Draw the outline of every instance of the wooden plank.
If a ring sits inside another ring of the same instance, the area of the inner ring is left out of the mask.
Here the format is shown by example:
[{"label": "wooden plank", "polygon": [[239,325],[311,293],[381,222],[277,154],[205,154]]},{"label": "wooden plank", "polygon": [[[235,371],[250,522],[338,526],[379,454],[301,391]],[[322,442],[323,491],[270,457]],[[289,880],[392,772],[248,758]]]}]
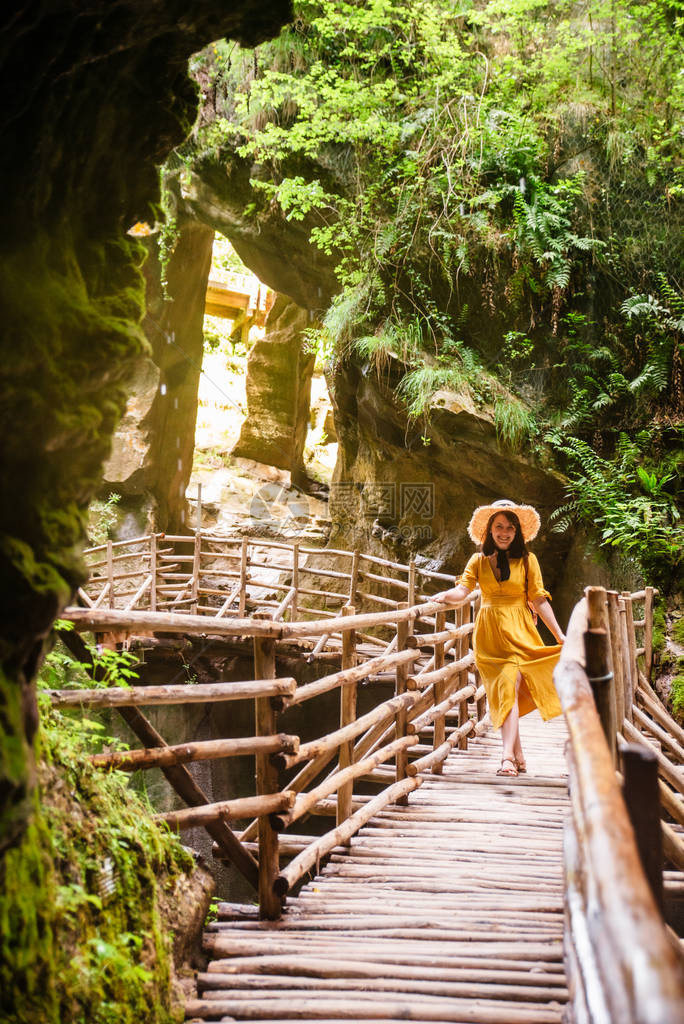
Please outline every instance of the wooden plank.
[{"label": "wooden plank", "polygon": [[[321,1019],[455,1021],[462,1020],[522,1021],[533,1024],[540,1014],[560,1022],[567,995],[562,968],[561,822],[568,803],[560,780],[550,774],[562,764],[562,731],[554,724],[545,728],[559,737],[557,761],[546,759],[549,786],[530,778],[520,787],[491,785],[500,744],[484,735],[466,752],[450,754],[447,765],[470,757],[481,743],[480,761],[492,763],[488,774],[428,776],[407,807],[372,808],[375,798],[357,797],[357,813],[368,819],[346,847],[332,829],[325,842],[304,852],[293,874],[315,870],[319,857],[330,856],[328,864],[289,902],[277,930],[231,912],[205,936],[212,959],[199,984],[206,998],[237,1019],[259,1012],[259,1019]],[[479,824],[483,796],[489,804],[491,824]],[[523,735],[532,762],[538,748]]]},{"label": "wooden plank", "polygon": [[283,896],[295,882],[334,847],[344,842],[359,829],[362,824],[381,808],[407,794],[419,786],[421,779],[415,779],[405,779],[384,791],[364,808],[354,813],[343,823],[334,830],[315,842],[305,851],[292,861],[290,865],[280,873],[276,883],[276,891]]},{"label": "wooden plank", "polygon": [[[279,999],[272,993],[260,1000],[256,998],[242,1001],[237,1011],[242,1019],[264,1020],[275,1023],[273,1015],[279,1011],[283,1014],[283,1020],[310,1019],[320,1023],[323,1015],[334,1021],[342,1019],[357,1021],[368,1020],[382,1021],[409,1020],[428,1022],[458,1021],[464,1024],[560,1024],[561,1018],[560,1006],[557,1010],[522,1004],[514,1010],[472,1000],[439,1000],[436,1005],[429,1004],[427,998],[406,1001],[392,1000],[382,993],[380,1005],[370,1005],[370,994],[363,992],[353,1001],[347,993],[327,999],[318,993],[314,998],[303,998],[297,993],[297,1013],[295,1018],[290,1016],[294,995],[290,993]],[[229,1014],[236,1012],[235,1000],[191,1000],[186,1005],[186,1016],[202,1019],[234,1020]]]},{"label": "wooden plank", "polygon": [[176,765],[190,762],[239,756],[253,755],[257,753],[296,752],[299,745],[299,737],[283,734],[269,736],[261,736],[199,741],[168,746],[148,748],[141,750],[120,751],[91,755],[90,760],[95,767],[112,768],[125,771],[132,771],[144,768]]},{"label": "wooden plank", "polygon": [[[202,988],[212,983],[211,979],[215,976],[221,979],[245,972],[260,976],[276,974],[280,977],[298,975],[309,978],[387,978],[387,968],[385,964],[360,959],[337,961],[318,956],[299,957],[294,961],[288,957],[275,955],[266,955],[258,957],[245,957],[233,960],[214,960],[206,972],[198,974],[198,986]],[[528,971],[517,969],[519,964],[494,961],[485,967],[466,959],[461,966],[439,967],[397,963],[392,970],[392,977],[399,979],[422,981],[485,982],[491,981],[499,985],[529,985],[535,976]],[[539,971],[541,984],[547,989],[561,989],[561,996],[565,990],[562,974],[547,971]]]},{"label": "wooden plank", "polygon": [[258,815],[262,817],[284,811],[294,803],[295,793],[287,791],[282,793],[266,794],[207,804],[206,806],[183,809],[156,815],[155,820],[164,821],[173,829],[185,829],[217,820],[243,819]]},{"label": "wooden plank", "polygon": [[45,690],[55,707],[78,707],[82,706],[101,707],[159,706],[177,704],[222,702],[261,697],[291,697],[296,691],[296,681],[292,678],[204,684],[189,684],[106,688],[90,690]]},{"label": "wooden plank", "polygon": [[684,764],[684,748],[675,736],[679,737],[681,733],[681,728],[665,714],[660,713],[657,707],[642,697],[637,698],[643,703],[650,715],[657,719],[660,725],[653,721],[639,708],[634,704],[633,709],[633,722],[647,731],[661,743],[680,764]]}]

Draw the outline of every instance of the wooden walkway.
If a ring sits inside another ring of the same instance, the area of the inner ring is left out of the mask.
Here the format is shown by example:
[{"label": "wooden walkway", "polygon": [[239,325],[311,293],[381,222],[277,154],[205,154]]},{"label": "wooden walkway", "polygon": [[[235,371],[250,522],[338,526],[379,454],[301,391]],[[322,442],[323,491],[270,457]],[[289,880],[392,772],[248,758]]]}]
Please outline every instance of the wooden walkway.
[{"label": "wooden walkway", "polygon": [[[496,778],[501,749],[499,737],[487,736],[486,701],[469,645],[480,592],[450,612],[426,592],[452,582],[451,577],[353,552],[270,545],[288,566],[279,565],[278,581],[254,578],[253,569],[273,570],[267,556],[229,538],[208,537],[199,530],[190,538],[153,535],[92,550],[94,575],[81,607],[65,610],[76,630],[92,630],[108,644],[163,645],[165,634],[247,640],[254,659],[254,680],[189,685],[50,691],[53,706],[118,707],[146,749],[96,758],[103,767],[160,766],[188,807],[159,816],[175,829],[205,825],[220,857],[230,860],[259,894],[259,907],[223,904],[204,938],[212,961],[198,977],[199,997],[186,1002],[187,1019],[231,1021],[421,1021],[481,1024],[612,1021],[628,1024],[673,1024],[684,1019],[684,968],[679,941],[681,878],[684,867],[684,734],[650,687],[654,588],[628,594],[590,586],[572,613],[555,679],[565,718],[546,726],[532,715],[521,724],[530,772],[516,779]],[[168,746],[137,706],[200,701],[253,701],[255,735]],[[256,795],[211,803],[185,767],[185,761],[228,757],[248,752],[256,757]],[[340,728],[308,741],[279,732],[278,713],[340,690]],[[309,663],[339,655],[341,669],[297,686],[294,678],[277,678],[277,653],[296,645]],[[358,717],[357,692],[365,679],[394,682],[390,697]],[[320,837],[290,831],[310,814],[327,814],[331,827]],[[662,868],[657,853],[661,841],[668,868],[661,914]],[[573,813],[567,812],[565,728]],[[380,784],[374,797],[359,793],[363,781]],[[229,825],[257,816],[239,835]],[[299,769],[282,790],[281,772]],[[311,597],[325,601],[325,608],[305,606]]]},{"label": "wooden walkway", "polygon": [[471,742],[468,751],[452,751],[441,775],[428,775],[405,807],[391,806],[369,821],[346,849],[338,846],[321,872],[288,901],[282,921],[259,922],[256,908],[224,904],[205,936],[212,960],[198,979],[200,998],[187,1003],[188,1019],[322,1022],[342,1020],[465,1022],[472,1024],[548,1024],[562,1021],[567,994],[563,963],[563,881],[562,824],[569,807],[563,749],[566,733],[562,717],[544,725],[536,712],[520,723],[529,772],[515,779],[495,778],[501,751],[500,735],[490,733]]}]

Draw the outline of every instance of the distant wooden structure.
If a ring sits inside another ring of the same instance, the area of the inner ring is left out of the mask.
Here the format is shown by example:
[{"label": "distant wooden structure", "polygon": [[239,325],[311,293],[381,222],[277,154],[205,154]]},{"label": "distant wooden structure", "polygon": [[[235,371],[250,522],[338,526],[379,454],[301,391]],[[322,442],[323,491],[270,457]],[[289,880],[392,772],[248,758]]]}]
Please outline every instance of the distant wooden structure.
[{"label": "distant wooden structure", "polygon": [[231,273],[219,278],[210,278],[207,284],[205,304],[205,313],[212,316],[233,320],[232,334],[240,331],[242,341],[246,343],[250,327],[255,326],[263,327],[267,316],[275,297],[275,293],[260,282],[252,275]]},{"label": "distant wooden structure", "polygon": [[[255,678],[242,682],[53,692],[54,704],[120,708],[143,742],[143,750],[96,756],[95,764],[126,769],[159,765],[189,807],[161,816],[174,829],[203,824],[214,838],[216,855],[233,861],[258,892],[259,909],[223,905],[205,940],[212,962],[199,979],[199,998],[186,1006],[191,1020],[407,1020],[531,1024],[548,1022],[662,1024],[684,1020],[684,975],[680,942],[661,917],[684,892],[684,736],[651,689],[653,589],[621,594],[590,587],[574,612],[556,677],[565,717],[546,727],[527,719],[529,772],[513,780],[494,776],[501,741],[489,737],[485,701],[470,646],[479,592],[451,610],[431,601],[429,591],[453,582],[449,576],[355,552],[213,537],[199,530],[189,538],[158,535],[90,549],[93,576],[80,595],[84,606],[65,610],[76,628],[131,644],[137,635],[198,635],[250,645]],[[139,711],[142,705],[190,701],[252,700],[255,711],[253,736],[167,746]],[[211,803],[195,785],[184,764],[200,758],[228,757],[249,751],[256,759],[256,792],[239,800]],[[311,741],[278,730],[281,711],[339,691],[339,727]],[[325,654],[323,674],[304,685],[275,675],[281,645],[314,663]],[[364,715],[357,712],[357,688],[371,679],[391,691]],[[333,819],[322,835],[308,835],[302,826],[309,815]],[[281,560],[276,572],[263,558],[270,546]],[[252,815],[254,821],[235,833],[229,823]],[[668,870],[652,855],[660,837]],[[567,729],[567,761],[561,753]]]}]

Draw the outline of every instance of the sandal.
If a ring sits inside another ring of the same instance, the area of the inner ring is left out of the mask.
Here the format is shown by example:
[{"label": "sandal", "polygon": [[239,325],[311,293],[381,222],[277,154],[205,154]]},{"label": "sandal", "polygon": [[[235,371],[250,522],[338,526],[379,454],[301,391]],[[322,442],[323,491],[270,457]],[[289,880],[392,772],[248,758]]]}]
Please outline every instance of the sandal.
[{"label": "sandal", "polygon": [[[504,757],[501,761],[501,765],[495,774],[498,776],[517,777],[519,774],[515,758]],[[513,767],[507,768],[503,766],[509,764]]]},{"label": "sandal", "polygon": [[523,759],[514,758],[514,762],[517,768],[518,774],[524,774],[527,772],[527,768],[526,761]]}]

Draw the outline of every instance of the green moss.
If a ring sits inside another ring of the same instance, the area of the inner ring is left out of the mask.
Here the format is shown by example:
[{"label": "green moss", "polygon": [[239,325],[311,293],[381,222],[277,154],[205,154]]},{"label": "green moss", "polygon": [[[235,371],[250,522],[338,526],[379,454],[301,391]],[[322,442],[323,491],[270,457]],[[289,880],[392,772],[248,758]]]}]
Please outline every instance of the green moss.
[{"label": "green moss", "polygon": [[27,818],[32,762],[25,734],[33,735],[31,697],[26,678],[33,675],[43,639],[53,619],[85,576],[78,549],[85,535],[85,507],[100,485],[102,463],[108,454],[111,436],[125,406],[127,375],[148,344],[139,325],[144,312],[144,281],[140,269],[144,248],[132,238],[74,238],[68,221],[50,233],[26,232],[23,246],[0,256],[0,303],[3,309],[4,344],[0,399],[6,423],[12,425],[3,436],[3,462],[0,474],[0,572],[8,598],[4,606],[0,636],[0,658],[8,677],[0,683],[2,713],[0,732],[0,845],[14,841]]},{"label": "green moss", "polygon": [[30,811],[31,804],[28,796],[33,762],[32,751],[26,739],[23,719],[24,709],[21,688],[0,668],[0,757],[0,778],[4,781],[0,793],[0,840],[3,845],[12,842],[19,832]]},{"label": "green moss", "polygon": [[680,719],[684,716],[684,672],[679,674],[673,679],[671,684],[670,699],[674,714]]},{"label": "green moss", "polygon": [[132,793],[122,772],[105,774],[92,768],[87,757],[102,726],[78,713],[67,715],[44,709],[40,733],[41,762],[31,821],[21,843],[7,853],[0,888],[0,985],[6,1024],[140,1024],[169,1024],[179,1018],[170,1001],[170,937],[163,931],[159,907],[160,896],[181,872],[192,871],[193,860],[172,834],[156,825],[144,803]]},{"label": "green moss", "polygon": [[684,645],[684,616],[673,623],[672,632],[673,639],[679,644]]},{"label": "green moss", "polygon": [[665,649],[666,633],[665,609],[661,603],[654,606],[653,615],[653,621],[652,644],[654,653],[660,653]]}]

